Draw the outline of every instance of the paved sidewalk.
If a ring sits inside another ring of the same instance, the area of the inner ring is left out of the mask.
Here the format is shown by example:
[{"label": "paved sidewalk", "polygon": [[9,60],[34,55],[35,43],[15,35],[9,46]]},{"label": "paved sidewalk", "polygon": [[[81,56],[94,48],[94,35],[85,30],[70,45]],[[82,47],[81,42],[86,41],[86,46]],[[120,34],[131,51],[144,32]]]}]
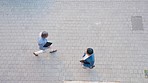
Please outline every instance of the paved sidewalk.
[{"label": "paved sidewalk", "polygon": [[64,81],[64,83],[120,83],[118,82],[95,82],[83,81]]},{"label": "paved sidewalk", "polygon": [[[148,70],[148,5],[148,0],[0,0],[0,83],[62,83],[65,81],[70,81],[109,82],[132,83],[148,83],[148,79],[145,75],[144,70]],[[37,41],[38,33],[44,30],[49,31],[49,38],[54,44],[54,45],[58,50],[58,52],[54,54],[45,53],[37,57],[36,58],[32,53],[38,50]],[[95,55],[96,59],[95,68],[91,70],[86,70],[81,68],[79,61],[84,52],[87,47],[92,47],[95,51]]]}]

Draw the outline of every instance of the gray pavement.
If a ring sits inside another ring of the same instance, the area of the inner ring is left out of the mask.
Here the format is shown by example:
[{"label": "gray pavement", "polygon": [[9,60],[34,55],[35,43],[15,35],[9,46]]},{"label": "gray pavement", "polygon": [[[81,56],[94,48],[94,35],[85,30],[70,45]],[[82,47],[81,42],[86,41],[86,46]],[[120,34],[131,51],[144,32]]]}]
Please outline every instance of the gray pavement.
[{"label": "gray pavement", "polygon": [[[148,83],[148,78],[145,78],[144,70],[148,70],[148,5],[148,0],[0,0],[0,83],[63,83],[63,81],[86,81],[109,82],[132,83]],[[49,31],[49,37],[48,39],[52,41],[54,45],[58,50],[58,52],[53,54],[46,53],[42,54],[38,57],[35,57],[32,53],[38,50],[37,41],[38,33],[44,30]],[[81,68],[79,61],[84,52],[87,47],[93,47],[95,51],[96,63],[95,62],[96,67],[91,70],[87,69],[87,70]],[[131,19],[137,19],[134,21]]]}]

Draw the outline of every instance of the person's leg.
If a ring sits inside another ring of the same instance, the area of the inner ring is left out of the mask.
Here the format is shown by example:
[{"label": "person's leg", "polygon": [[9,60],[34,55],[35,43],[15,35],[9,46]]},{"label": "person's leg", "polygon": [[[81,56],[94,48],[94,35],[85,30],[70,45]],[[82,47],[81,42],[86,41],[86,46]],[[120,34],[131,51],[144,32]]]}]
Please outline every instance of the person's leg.
[{"label": "person's leg", "polygon": [[50,53],[56,52],[57,50],[58,49],[54,49],[53,45],[52,45],[49,47]]},{"label": "person's leg", "polygon": [[83,65],[82,66],[83,69],[86,69],[89,68]]},{"label": "person's leg", "polygon": [[83,69],[87,69],[88,68],[83,65],[85,64],[81,62],[81,65]]},{"label": "person's leg", "polygon": [[40,54],[45,52],[45,50],[40,50],[33,53],[36,57],[37,56]]}]

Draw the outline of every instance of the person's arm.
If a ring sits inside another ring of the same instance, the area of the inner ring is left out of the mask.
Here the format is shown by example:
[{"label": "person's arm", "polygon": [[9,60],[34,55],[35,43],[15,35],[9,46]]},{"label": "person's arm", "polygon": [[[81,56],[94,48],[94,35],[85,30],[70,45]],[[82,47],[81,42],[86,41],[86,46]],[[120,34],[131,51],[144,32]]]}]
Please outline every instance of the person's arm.
[{"label": "person's arm", "polygon": [[79,61],[82,63],[84,63],[85,60],[83,58],[86,54],[85,52],[84,55],[83,55],[81,60]]},{"label": "person's arm", "polygon": [[44,45],[43,44],[39,44],[40,49],[44,50],[48,47],[43,47]]},{"label": "person's arm", "polygon": [[94,55],[91,56],[90,67],[88,67],[92,69],[94,66],[95,58],[94,60]]},{"label": "person's arm", "polygon": [[91,61],[90,64],[90,68],[93,68],[94,64],[94,61]]},{"label": "person's arm", "polygon": [[49,47],[44,47],[44,45],[43,41],[39,40],[38,43],[39,46],[41,50],[44,50],[48,48]]},{"label": "person's arm", "polygon": [[85,60],[84,59],[84,64],[90,64],[90,62]]},{"label": "person's arm", "polygon": [[93,68],[94,64],[94,60],[92,56],[91,59],[89,59],[84,61],[84,65],[90,68]]},{"label": "person's arm", "polygon": [[82,56],[83,58],[86,54],[85,52],[84,55]]}]

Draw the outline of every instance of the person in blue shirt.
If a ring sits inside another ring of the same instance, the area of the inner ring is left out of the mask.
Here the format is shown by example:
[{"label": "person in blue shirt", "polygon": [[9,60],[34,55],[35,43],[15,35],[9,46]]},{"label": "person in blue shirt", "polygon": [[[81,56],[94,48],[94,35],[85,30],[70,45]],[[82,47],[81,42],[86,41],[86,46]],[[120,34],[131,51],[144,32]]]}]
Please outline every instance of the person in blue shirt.
[{"label": "person in blue shirt", "polygon": [[85,52],[83,56],[83,57],[80,61],[82,65],[82,66],[85,70],[87,68],[91,69],[95,67],[94,63],[95,61],[94,52],[92,48],[87,48],[86,54]]},{"label": "person in blue shirt", "polygon": [[56,52],[58,50],[54,49],[53,51],[52,46],[44,47],[44,45],[48,42],[47,38],[48,36],[48,32],[44,31],[40,33],[39,36],[38,41],[38,45],[40,50],[36,52],[33,52],[34,55],[37,56],[42,53],[46,52],[47,49],[50,49],[50,53]]}]

